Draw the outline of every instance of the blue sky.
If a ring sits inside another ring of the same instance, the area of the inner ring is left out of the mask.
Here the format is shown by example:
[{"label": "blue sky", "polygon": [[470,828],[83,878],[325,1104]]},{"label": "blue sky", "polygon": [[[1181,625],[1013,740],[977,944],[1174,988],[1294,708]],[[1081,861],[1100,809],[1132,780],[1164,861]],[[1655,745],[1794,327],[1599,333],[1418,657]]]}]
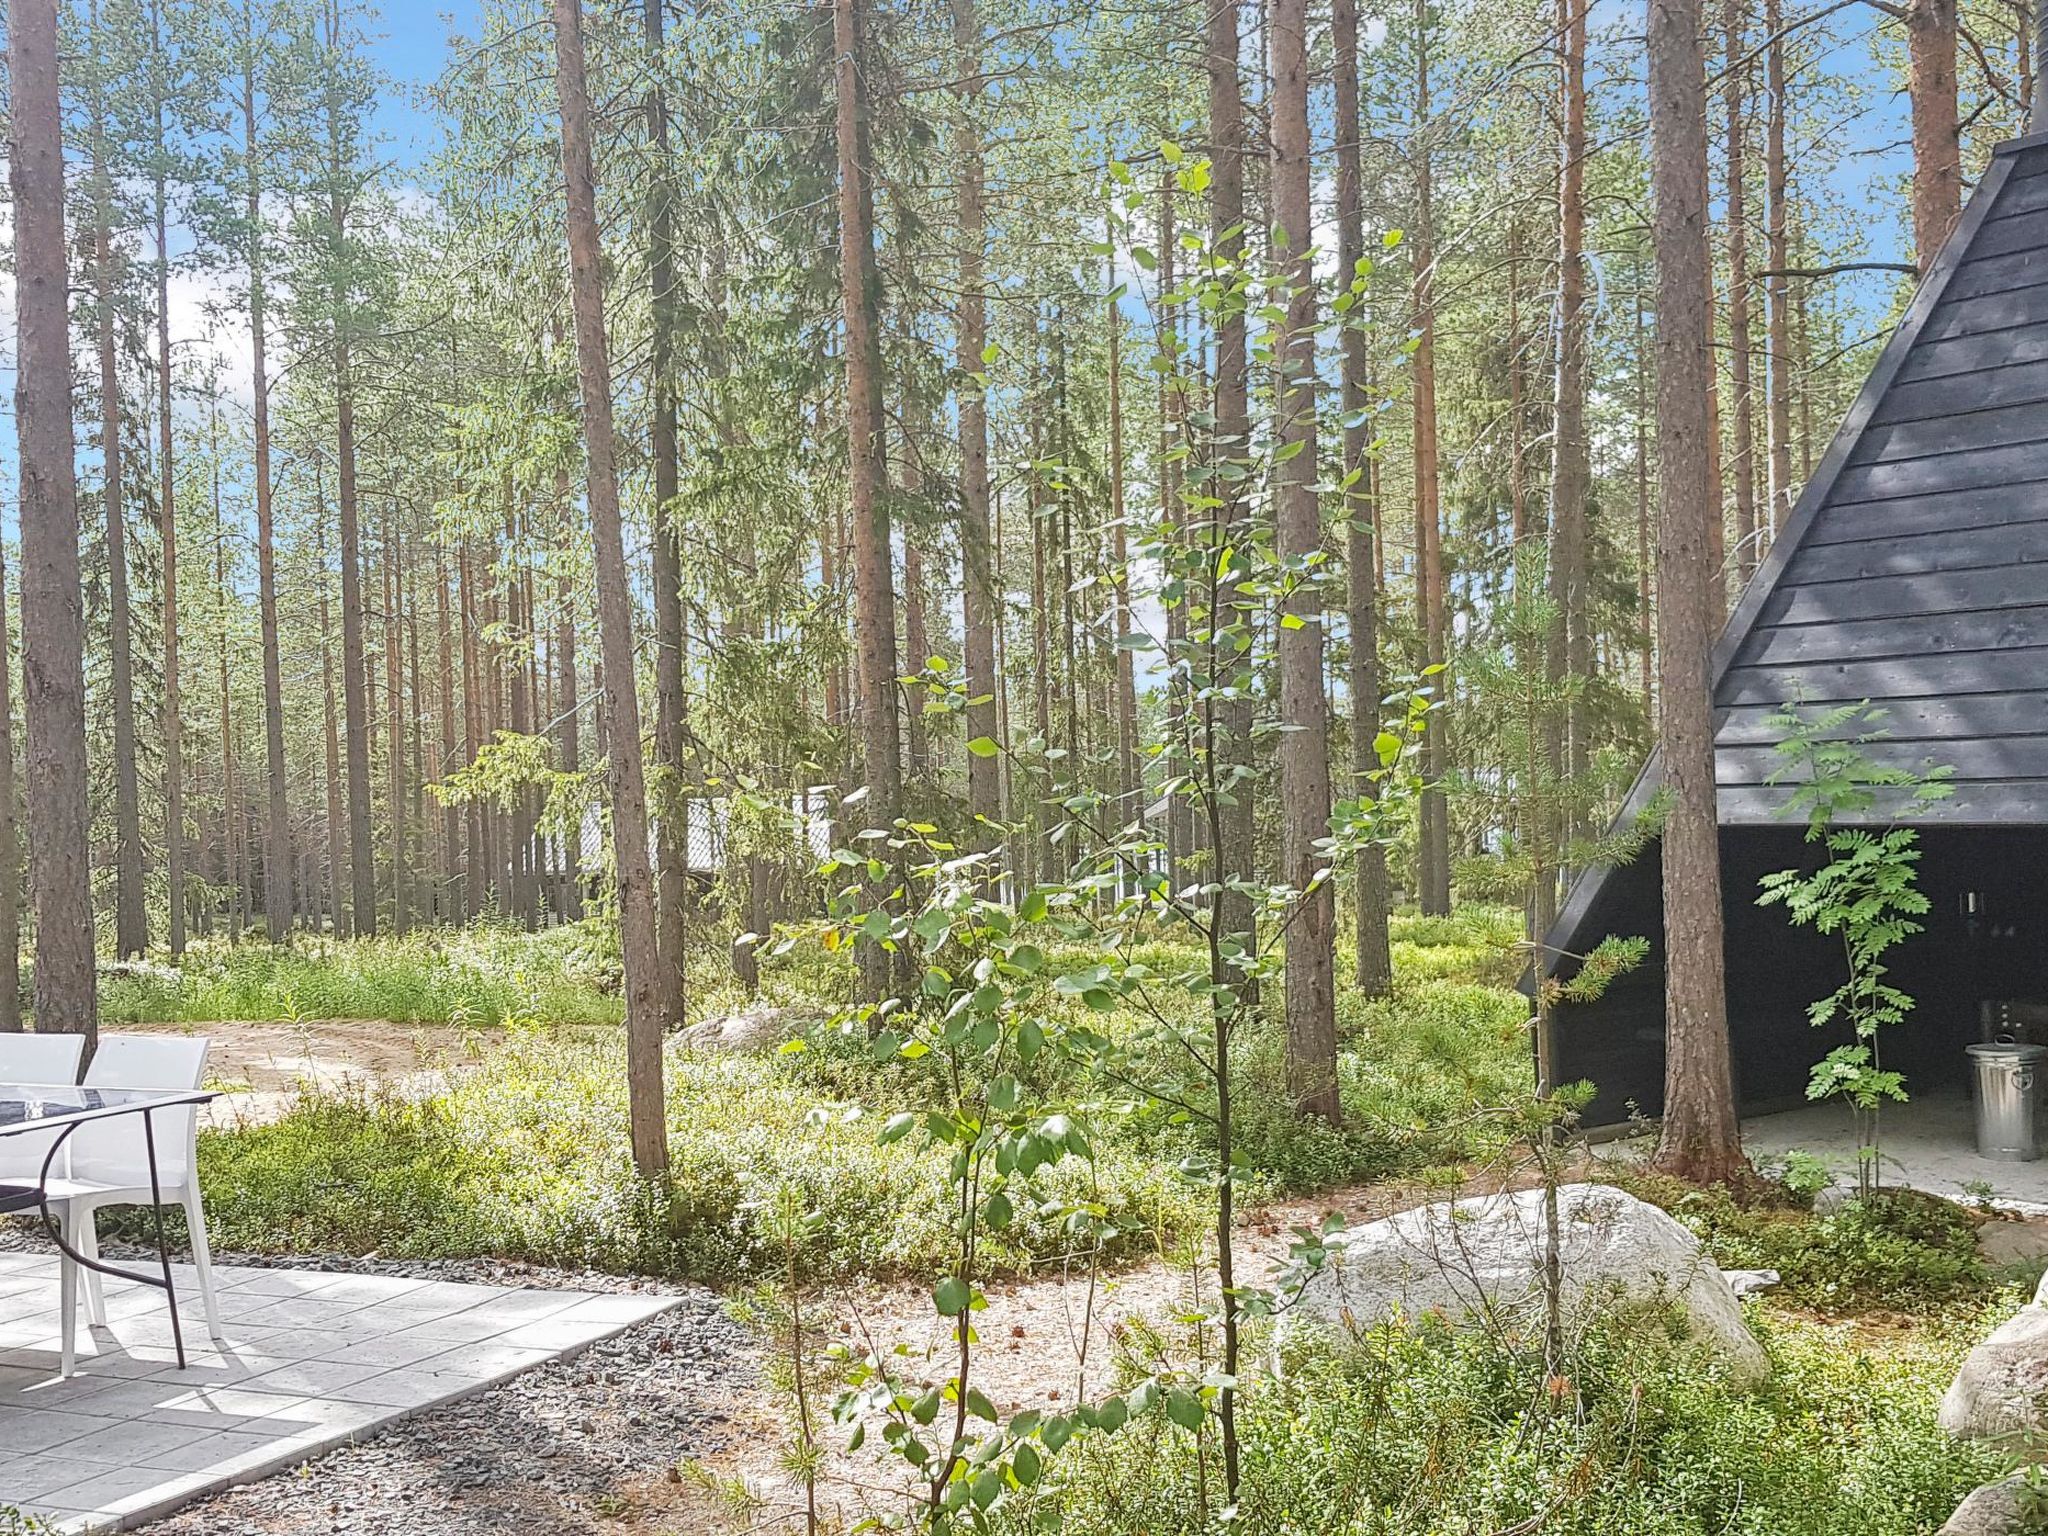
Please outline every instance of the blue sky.
[{"label": "blue sky", "polygon": [[450,30],[467,33],[475,31],[479,8],[475,0],[381,0],[375,7],[380,19],[372,25],[376,56],[382,69],[403,88],[387,93],[378,106],[378,125],[390,142],[391,152],[401,165],[416,165],[429,155],[440,139],[433,118],[413,105],[413,90],[436,79],[444,64]]}]

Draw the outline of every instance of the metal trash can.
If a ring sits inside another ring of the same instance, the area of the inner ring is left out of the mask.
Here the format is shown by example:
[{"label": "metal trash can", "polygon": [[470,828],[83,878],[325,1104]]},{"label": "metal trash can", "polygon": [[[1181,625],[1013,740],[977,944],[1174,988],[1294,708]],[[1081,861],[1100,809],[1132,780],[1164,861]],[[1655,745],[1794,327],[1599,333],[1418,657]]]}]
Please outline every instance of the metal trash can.
[{"label": "metal trash can", "polygon": [[2009,1161],[2033,1161],[2042,1155],[2037,1133],[2037,1110],[2041,1099],[2042,1063],[2048,1060],[2048,1047],[2023,1043],[1983,1043],[1966,1047],[1972,1061],[1976,1132],[1979,1154],[1985,1158]]}]

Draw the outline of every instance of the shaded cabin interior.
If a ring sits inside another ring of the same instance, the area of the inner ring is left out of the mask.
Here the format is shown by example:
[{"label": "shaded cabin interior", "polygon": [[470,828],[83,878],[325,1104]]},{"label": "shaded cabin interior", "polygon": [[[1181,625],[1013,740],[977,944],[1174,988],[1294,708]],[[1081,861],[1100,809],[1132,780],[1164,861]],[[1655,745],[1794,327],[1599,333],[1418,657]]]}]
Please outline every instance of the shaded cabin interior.
[{"label": "shaded cabin interior", "polygon": [[[1915,1091],[1966,1086],[1965,1045],[1979,1039],[1986,1004],[2048,1002],[2048,826],[2019,828],[1935,826],[1922,833],[1921,887],[1933,903],[1923,932],[1895,951],[1889,979],[1916,999],[1913,1014],[1882,1039],[1885,1065],[1902,1070]],[[1844,1027],[1813,1028],[1807,1007],[1839,986],[1845,976],[1839,942],[1791,925],[1782,909],[1757,906],[1758,880],[1771,870],[1812,866],[1818,856],[1795,826],[1724,827],[1722,837],[1729,1021],[1739,1104],[1746,1115],[1803,1104],[1811,1065],[1850,1036]],[[1649,962],[1617,981],[1598,1002],[1562,1009],[1557,1046],[1560,1081],[1591,1080],[1597,1091],[1585,1123],[1601,1127],[1661,1113],[1664,1091],[1660,862],[1654,845],[1607,882],[1590,924],[1601,933],[1641,934],[1653,944]]]},{"label": "shaded cabin interior", "polygon": [[[1868,756],[1916,772],[1939,764],[1953,772],[1954,795],[1913,815],[1923,838],[1922,885],[1934,904],[1923,933],[1895,952],[1892,978],[1918,1002],[1912,1020],[1885,1035],[1885,1060],[1922,1088],[1960,1082],[1987,1003],[2048,1004],[2048,257],[2048,134],[2003,144],[1763,564],[1738,604],[1712,660],[1730,1023],[1742,1108],[1752,1112],[1801,1102],[1811,1064],[1840,1039],[1810,1027],[1805,1010],[1845,979],[1838,942],[1793,928],[1782,909],[1756,907],[1759,876],[1819,859],[1787,812],[1772,715],[1782,706],[1870,701],[1882,714]],[[1576,882],[1548,941],[1554,954],[1582,954],[1608,934],[1650,937],[1651,957],[1597,1003],[1561,1007],[1555,1032],[1559,1081],[1592,1080],[1599,1092],[1586,1123],[1605,1126],[1662,1109],[1664,1025],[1659,856],[1654,844],[1628,865],[1590,870]],[[1654,757],[1631,795],[1626,817],[1649,805],[1660,777]],[[1886,823],[1901,807],[1880,805],[1868,820]]]}]

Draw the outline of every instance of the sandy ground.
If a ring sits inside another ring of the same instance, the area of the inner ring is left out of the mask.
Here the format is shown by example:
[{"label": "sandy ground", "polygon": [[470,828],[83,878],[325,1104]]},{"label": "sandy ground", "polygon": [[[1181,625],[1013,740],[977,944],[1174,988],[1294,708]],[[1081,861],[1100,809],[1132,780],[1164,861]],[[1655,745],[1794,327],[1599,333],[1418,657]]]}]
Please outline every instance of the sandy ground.
[{"label": "sandy ground", "polygon": [[450,1074],[476,1064],[503,1036],[498,1028],[459,1029],[375,1020],[334,1020],[286,1022],[225,1021],[199,1024],[121,1025],[122,1032],[207,1036],[211,1040],[207,1082],[227,1095],[208,1109],[208,1124],[233,1126],[277,1117],[305,1090],[385,1089],[403,1093],[428,1091]]}]

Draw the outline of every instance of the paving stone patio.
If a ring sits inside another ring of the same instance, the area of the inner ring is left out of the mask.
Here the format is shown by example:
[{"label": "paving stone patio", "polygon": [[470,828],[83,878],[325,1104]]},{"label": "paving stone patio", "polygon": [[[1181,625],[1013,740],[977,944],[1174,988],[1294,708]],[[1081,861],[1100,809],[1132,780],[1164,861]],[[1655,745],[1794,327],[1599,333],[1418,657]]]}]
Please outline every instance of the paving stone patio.
[{"label": "paving stone patio", "polygon": [[193,1274],[174,1265],[188,1347],[188,1367],[178,1369],[162,1293],[126,1282],[107,1282],[108,1328],[80,1332],[80,1370],[69,1380],[58,1379],[58,1265],[53,1256],[0,1252],[0,1518],[9,1507],[63,1532],[111,1531],[136,1525],[224,1487],[254,1480],[429,1407],[469,1395],[549,1360],[566,1357],[676,1305],[673,1297],[503,1288],[453,1282],[236,1267],[215,1270],[225,1342],[208,1341]]}]

